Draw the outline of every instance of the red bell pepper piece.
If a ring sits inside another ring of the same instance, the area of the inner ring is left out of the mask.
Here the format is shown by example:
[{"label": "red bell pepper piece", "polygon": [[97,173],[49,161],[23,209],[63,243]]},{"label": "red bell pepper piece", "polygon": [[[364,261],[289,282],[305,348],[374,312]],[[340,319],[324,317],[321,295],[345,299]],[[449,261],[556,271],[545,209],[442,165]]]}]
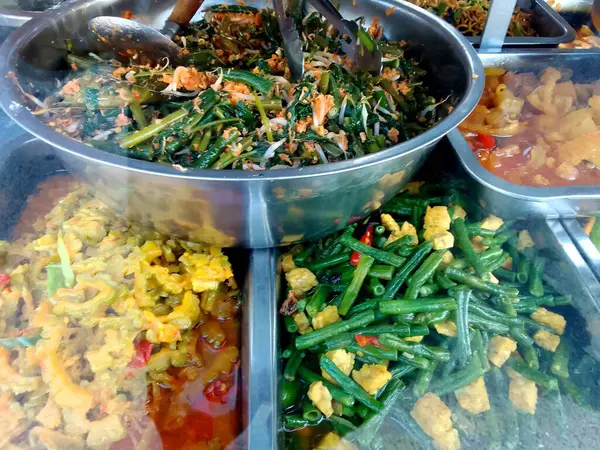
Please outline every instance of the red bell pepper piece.
[{"label": "red bell pepper piece", "polygon": [[146,366],[152,354],[153,344],[148,341],[144,339],[138,342],[135,346],[135,353],[129,367],[134,368],[141,368]]},{"label": "red bell pepper piece", "polygon": [[375,336],[366,336],[359,334],[355,334],[354,336],[359,346],[363,347],[371,345],[373,345],[380,348],[387,348],[380,344],[377,337]]},{"label": "red bell pepper piece", "polygon": [[0,273],[0,291],[7,290],[7,292],[11,292],[11,289],[9,285],[11,282],[11,278],[8,274]]},{"label": "red bell pepper piece", "polygon": [[[371,225],[369,225],[364,235],[361,237],[360,242],[370,246],[372,245],[374,227]],[[356,251],[354,251],[351,256],[351,261],[350,259],[351,264],[356,265],[354,266],[358,265],[358,263],[360,259],[360,253]]]},{"label": "red bell pepper piece", "polygon": [[480,142],[486,149],[490,149],[495,147],[496,143],[495,138],[491,135],[490,135],[479,133],[477,137]]}]

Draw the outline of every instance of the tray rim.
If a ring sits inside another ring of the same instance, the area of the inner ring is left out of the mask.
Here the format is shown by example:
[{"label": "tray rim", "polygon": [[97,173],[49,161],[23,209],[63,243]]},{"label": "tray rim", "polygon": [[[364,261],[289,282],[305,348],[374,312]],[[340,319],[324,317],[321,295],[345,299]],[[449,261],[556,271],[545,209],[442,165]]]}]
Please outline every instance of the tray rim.
[{"label": "tray rim", "polygon": [[17,28],[23,25],[30,20],[38,16],[41,12],[6,8],[0,8],[0,24],[7,27],[12,28]]},{"label": "tray rim", "polygon": [[[548,16],[563,29],[563,34],[559,36],[532,36],[528,37],[506,36],[503,45],[506,46],[540,46],[557,45],[563,43],[569,43],[576,39],[576,32],[568,22],[556,11],[547,4],[545,0],[533,0],[533,2]],[[473,46],[479,46],[481,42],[481,36],[471,36],[466,38]]]}]

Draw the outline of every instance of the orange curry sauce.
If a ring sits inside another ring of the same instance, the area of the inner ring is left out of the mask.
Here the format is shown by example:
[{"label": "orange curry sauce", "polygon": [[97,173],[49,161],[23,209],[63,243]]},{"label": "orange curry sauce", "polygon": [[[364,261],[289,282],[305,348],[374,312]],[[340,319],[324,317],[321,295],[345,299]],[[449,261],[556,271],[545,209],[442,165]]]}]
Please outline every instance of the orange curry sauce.
[{"label": "orange curry sauce", "polygon": [[[526,124],[526,128],[513,136],[507,137],[496,137],[486,133],[479,133],[467,130],[460,126],[462,133],[483,167],[493,174],[514,184],[539,187],[595,185],[600,184],[600,170],[590,163],[583,161],[575,166],[577,174],[569,177],[560,175],[556,168],[560,163],[560,158],[550,150],[545,156],[545,163],[534,167],[530,163],[532,152],[538,138],[542,133],[536,126],[536,117],[542,114],[525,100],[524,107],[517,121]],[[517,97],[525,99],[540,83],[533,74],[516,74],[509,72],[501,76],[487,76],[484,92],[479,102],[480,105],[492,110],[494,106],[494,94],[499,84],[505,84]]]},{"label": "orange curry sauce", "polygon": [[[220,317],[227,317],[227,320],[218,320],[206,314],[204,323],[194,330],[197,335],[197,355],[202,364],[181,368],[172,368],[168,373],[174,379],[168,388],[157,383],[149,383],[146,409],[160,435],[158,439],[151,439],[149,445],[143,446],[144,450],[221,450],[234,441],[240,431],[239,410],[240,375],[239,360],[240,336],[239,303],[223,294],[212,309]],[[27,203],[13,232],[15,238],[33,230],[33,223],[52,210],[58,201],[74,189],[74,180],[71,176],[60,174],[52,177],[39,184],[36,193],[28,198]],[[138,450],[139,440],[129,437],[111,447],[112,450]],[[132,436],[144,431],[134,424],[130,424]]]}]

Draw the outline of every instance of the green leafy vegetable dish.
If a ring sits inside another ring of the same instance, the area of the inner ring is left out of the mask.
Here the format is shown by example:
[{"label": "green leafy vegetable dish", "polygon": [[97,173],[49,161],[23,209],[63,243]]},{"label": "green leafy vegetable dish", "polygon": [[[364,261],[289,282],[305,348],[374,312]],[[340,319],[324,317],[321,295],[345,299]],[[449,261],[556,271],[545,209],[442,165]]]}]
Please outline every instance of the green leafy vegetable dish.
[{"label": "green leafy vegetable dish", "polygon": [[83,56],[70,52],[68,59],[73,71],[55,94],[39,103],[36,113],[53,129],[88,145],[124,156],[185,168],[258,170],[307,166],[346,160],[377,152],[417,136],[433,126],[452,108],[446,98],[434,98],[426,83],[426,71],[419,67],[418,61],[405,55],[405,43],[382,42],[383,29],[375,21],[361,37],[382,50],[384,69],[378,77],[352,69],[349,59],[342,52],[336,31],[316,12],[298,20],[304,41],[305,73],[300,83],[291,83],[275,14],[271,9],[220,5],[206,10],[203,19],[174,38],[180,49],[181,66],[165,59],[158,65],[141,65],[135,54],[125,63],[103,59],[95,54]]},{"label": "green leafy vegetable dish", "polygon": [[[463,189],[458,186],[425,185],[416,182],[389,202],[381,211],[335,235],[301,246],[295,246],[281,256],[281,265],[287,284],[285,298],[280,308],[283,369],[281,396],[286,449],[345,449],[414,448],[402,439],[410,435],[423,449],[498,448],[519,448],[533,432],[534,416],[549,405],[554,413],[542,417],[541,422],[556,420],[553,426],[560,429],[564,416],[563,399],[584,406],[595,402],[593,393],[598,367],[583,350],[588,338],[582,318],[571,306],[571,296],[558,293],[547,268],[551,255],[537,248],[530,233],[517,224],[487,215],[466,201]],[[380,429],[387,415],[407,433],[394,433],[395,444],[385,443]]]}]

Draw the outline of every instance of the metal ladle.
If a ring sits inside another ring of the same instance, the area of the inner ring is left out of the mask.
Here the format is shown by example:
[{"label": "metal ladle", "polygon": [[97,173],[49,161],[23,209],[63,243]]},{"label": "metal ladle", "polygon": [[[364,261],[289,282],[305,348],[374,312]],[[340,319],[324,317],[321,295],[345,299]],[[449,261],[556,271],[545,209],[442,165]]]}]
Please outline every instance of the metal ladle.
[{"label": "metal ladle", "polygon": [[132,57],[137,54],[141,61],[147,60],[157,62],[166,57],[173,61],[177,61],[180,47],[172,41],[173,36],[184,26],[188,24],[202,4],[204,0],[179,0],[165,24],[161,32],[135,21],[118,17],[108,16],[99,16],[89,21],[89,29],[101,42],[107,45],[120,55]]}]

